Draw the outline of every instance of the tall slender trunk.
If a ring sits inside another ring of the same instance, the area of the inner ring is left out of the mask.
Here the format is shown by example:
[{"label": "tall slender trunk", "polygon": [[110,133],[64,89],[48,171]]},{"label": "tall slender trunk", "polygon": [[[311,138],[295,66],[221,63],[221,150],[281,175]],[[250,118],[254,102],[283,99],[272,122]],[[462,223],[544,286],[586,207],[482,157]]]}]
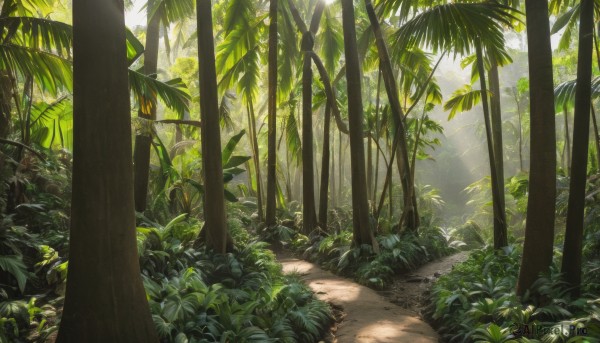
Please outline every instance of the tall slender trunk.
[{"label": "tall slender trunk", "polygon": [[567,106],[563,106],[564,129],[565,142],[563,155],[565,159],[564,164],[565,172],[567,176],[571,176],[571,142],[569,126],[569,122]]},{"label": "tall slender trunk", "polygon": [[486,82],[485,72],[481,43],[478,39],[476,43],[477,61],[477,66],[480,75],[481,93],[482,104],[485,124],[487,145],[488,151],[490,170],[491,186],[493,202],[494,232],[494,247],[497,249],[503,246],[501,243],[506,241],[506,223],[505,214],[501,205],[501,200],[499,188],[498,169],[496,165],[496,161],[490,115],[488,99],[488,94]]},{"label": "tall slender trunk", "polygon": [[370,224],[366,191],[365,158],[363,136],[363,110],[360,69],[356,36],[354,8],[353,0],[342,0],[342,9],[344,40],[346,63],[346,71],[348,102],[348,109],[351,153],[352,206],[353,210],[353,236],[356,247],[365,244],[372,245],[374,251],[379,252],[378,244],[373,233],[373,229]]},{"label": "tall slender trunk", "polygon": [[276,139],[277,83],[277,58],[278,52],[277,39],[278,21],[277,23],[278,11],[278,0],[270,0],[269,18],[270,22],[269,31],[268,74],[268,151],[267,174],[267,186],[266,215],[265,222],[267,226],[273,226],[276,222],[276,172],[277,154]]},{"label": "tall slender trunk", "polygon": [[397,156],[396,160],[400,175],[400,179],[403,191],[403,222],[408,229],[413,231],[417,229],[420,221],[414,195],[411,191],[410,181],[411,177],[407,143],[406,138],[406,130],[404,120],[404,115],[398,95],[398,90],[386,43],[376,13],[370,0],[364,0],[367,12],[376,40],[379,59],[385,86],[389,101],[395,128],[395,134],[399,136],[398,143]]},{"label": "tall slender trunk", "polygon": [[319,224],[323,229],[327,229],[328,196],[329,184],[329,171],[330,149],[330,126],[331,106],[327,101],[325,110],[322,157],[322,164],[321,178],[319,208]]},{"label": "tall slender trunk", "polygon": [[574,297],[579,297],[581,290],[582,247],[584,214],[585,210],[585,191],[587,176],[587,169],[589,142],[589,130],[591,99],[592,61],[594,25],[594,0],[582,0],[580,12],[579,41],[577,72],[577,85],[575,99],[575,110],[573,134],[573,148],[572,173],[570,181],[570,187],[564,245],[561,271],[564,276],[564,280],[573,287],[571,292]]},{"label": "tall slender trunk", "polygon": [[[302,92],[303,96],[302,115],[302,149],[303,179],[303,231],[306,235],[313,230],[316,224],[316,217],[314,187],[314,178],[313,167],[314,163],[313,156],[313,131],[312,127],[313,123],[312,118],[312,67],[311,58],[307,52],[304,52],[304,57],[302,79]],[[303,40],[308,39],[306,32]]]},{"label": "tall slender trunk", "polygon": [[247,114],[250,137],[253,154],[253,160],[255,175],[256,188],[257,204],[257,213],[260,221],[264,221],[263,204],[263,199],[262,186],[260,166],[260,158],[258,142],[256,128],[256,119],[252,100],[250,99],[247,105]]},{"label": "tall slender trunk", "polygon": [[505,205],[504,167],[502,127],[501,96],[501,90],[500,86],[498,64],[493,53],[489,55],[491,65],[489,73],[489,83],[491,94],[490,104],[492,137],[494,156],[494,164],[496,168],[496,184],[498,196],[498,201],[497,210],[499,214],[494,220],[494,248],[498,249],[508,245],[506,216]]},{"label": "tall slender trunk", "polygon": [[337,192],[338,202],[338,206],[339,208],[342,204],[342,199],[343,193],[342,195],[343,183],[343,169],[344,171],[343,164],[343,155],[342,134],[340,130],[338,133],[338,185]]},{"label": "tall slender trunk", "polygon": [[594,137],[594,141],[596,153],[596,160],[598,168],[598,172],[600,172],[600,134],[598,130],[598,126],[597,121],[595,109],[593,104],[591,104],[591,116],[593,125]]},{"label": "tall slender trunk", "polygon": [[[375,139],[378,139],[381,130],[379,117],[380,111],[380,101],[381,79],[381,75],[382,73],[380,68],[378,74],[377,89],[376,102],[375,125]],[[376,149],[375,163],[374,170],[374,177],[372,197],[373,207],[374,212],[376,208],[377,191],[379,170],[379,151],[380,150]]]},{"label": "tall slender trunk", "polygon": [[512,89],[514,100],[515,98],[515,103],[517,107],[518,125],[518,135],[519,157],[519,171],[524,171],[523,158],[523,148],[522,125],[522,110],[521,110],[519,98],[518,91],[514,86]]},{"label": "tall slender trunk", "polygon": [[232,248],[227,229],[224,199],[224,186],[222,164],[219,111],[213,30],[211,0],[197,0],[197,23],[199,72],[201,125],[201,141],[203,174],[205,191],[204,196],[204,214],[206,230],[206,240],[209,247],[213,248],[216,253],[224,253]]},{"label": "tall slender trunk", "polygon": [[[152,132],[141,132],[136,134],[134,154],[134,198],[136,211],[141,212],[145,211],[147,204],[147,200],[149,176],[149,166],[151,145],[152,141]],[[143,70],[146,75],[157,74],[158,57],[160,34],[159,36],[162,7],[152,14],[152,9],[156,0],[149,0],[147,7],[147,20],[146,41],[144,53],[144,63]],[[156,120],[157,109],[156,102],[156,95],[147,100],[150,106],[146,107],[139,106],[138,117],[149,120]]]},{"label": "tall slender trunk", "polygon": [[531,131],[529,200],[527,207],[527,218],[522,260],[516,289],[517,295],[522,295],[529,289],[540,273],[547,271],[552,262],[554,233],[556,186],[556,144],[552,55],[547,0],[526,0],[526,12],[528,47],[530,52],[529,59]]},{"label": "tall slender trunk", "polygon": [[74,139],[69,271],[64,309],[57,339],[58,343],[77,342],[159,342],[143,287],[137,250],[134,208],[130,110],[127,71],[125,27],[123,2],[91,0],[74,0],[73,6],[74,101],[73,134]]}]

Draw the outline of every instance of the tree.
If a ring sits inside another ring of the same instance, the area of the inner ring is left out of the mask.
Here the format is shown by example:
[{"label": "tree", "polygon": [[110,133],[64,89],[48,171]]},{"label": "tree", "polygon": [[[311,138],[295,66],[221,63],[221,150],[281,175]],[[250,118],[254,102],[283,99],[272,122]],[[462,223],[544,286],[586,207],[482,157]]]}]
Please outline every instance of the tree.
[{"label": "tree", "polygon": [[198,57],[199,65],[200,95],[202,160],[204,180],[204,207],[205,225],[207,245],[212,248],[218,253],[225,253],[227,249],[227,242],[228,238],[225,214],[224,195],[224,187],[221,150],[217,80],[216,73],[211,0],[197,0],[197,7]]},{"label": "tree", "polygon": [[353,0],[342,0],[342,11],[346,66],[349,123],[351,158],[351,172],[353,220],[353,240],[358,247],[364,244],[373,246],[374,251],[378,251],[378,245],[373,233],[369,218],[369,213],[367,195],[363,133],[363,107],[362,98],[360,68],[356,36],[355,20]]},{"label": "tree", "polygon": [[142,282],[137,251],[134,209],[130,112],[125,36],[124,10],[122,2],[75,0],[73,4],[74,102],[74,120],[73,183],[69,267],[65,304],[57,342],[158,342]]},{"label": "tree", "polygon": [[389,101],[395,128],[394,127],[395,136],[397,136],[397,161],[403,193],[403,202],[404,206],[402,216],[404,225],[409,229],[415,231],[419,225],[419,217],[417,208],[416,197],[414,193],[414,184],[411,185],[411,175],[408,152],[408,146],[406,140],[406,131],[404,119],[404,112],[400,104],[398,89],[395,79],[387,47],[380,26],[379,22],[372,4],[370,0],[365,0],[368,15],[376,38],[377,48],[383,78]]},{"label": "tree", "polygon": [[268,67],[268,154],[267,177],[266,217],[265,222],[267,226],[271,226],[275,224],[276,218],[276,182],[277,140],[276,131],[277,125],[276,121],[277,115],[277,70],[278,66],[277,62],[278,48],[277,29],[278,25],[277,21],[278,11],[278,0],[270,0],[269,19],[270,17],[269,36]]},{"label": "tree", "polygon": [[498,249],[507,245],[507,233],[504,194],[503,166],[502,147],[502,138],[500,113],[499,89],[497,64],[494,57],[490,58],[492,61],[490,84],[496,92],[492,97],[490,107],[486,81],[486,71],[484,65],[484,58],[480,40],[476,40],[477,69],[479,74],[481,89],[481,95],[486,133],[490,170],[490,174],[492,195],[494,224],[494,248]]},{"label": "tree", "polygon": [[591,96],[592,62],[594,27],[594,0],[581,0],[580,11],[579,42],[577,72],[577,84],[575,98],[575,112],[573,132],[573,147],[569,195],[563,257],[561,270],[565,279],[573,288],[572,292],[575,297],[580,296],[582,256],[582,247],[585,204],[585,191],[587,176]]},{"label": "tree", "polygon": [[555,206],[556,190],[556,144],[552,58],[548,9],[548,0],[526,0],[526,19],[529,55],[530,101],[531,124],[530,129],[530,165],[529,198],[527,208],[527,218],[522,261],[516,291],[520,295],[530,288],[541,272],[547,271],[552,262],[554,235]]},{"label": "tree", "polygon": [[[134,154],[134,187],[135,205],[136,211],[141,212],[145,211],[147,199],[150,164],[150,154],[152,139],[151,130],[142,131],[136,134]],[[144,74],[149,75],[156,74],[158,63],[160,21],[162,13],[160,8],[153,12],[154,8],[154,3],[159,0],[150,0],[147,4],[147,18],[146,41],[144,53],[144,63],[143,68]],[[156,94],[149,99],[145,99],[147,106],[140,106],[138,113],[138,117],[148,120],[156,120]]]}]

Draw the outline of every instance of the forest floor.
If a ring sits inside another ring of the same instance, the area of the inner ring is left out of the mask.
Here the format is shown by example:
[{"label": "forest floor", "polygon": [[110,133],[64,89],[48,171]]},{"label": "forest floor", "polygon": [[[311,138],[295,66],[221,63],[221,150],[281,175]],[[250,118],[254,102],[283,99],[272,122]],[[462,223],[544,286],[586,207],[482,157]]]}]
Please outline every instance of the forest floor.
[{"label": "forest floor", "polygon": [[338,316],[338,323],[333,332],[333,336],[328,341],[340,343],[357,343],[438,342],[438,335],[430,326],[419,317],[419,306],[423,293],[428,290],[433,279],[449,272],[454,264],[464,261],[469,254],[465,252],[443,258],[425,265],[410,274],[397,277],[391,289],[385,292],[378,292],[349,280],[323,270],[314,264],[292,257],[288,254],[279,254],[278,258],[283,267],[284,273],[298,273],[309,287],[313,290],[318,298],[331,304]]},{"label": "forest floor", "polygon": [[389,288],[383,291],[378,292],[389,301],[417,315],[421,314],[422,305],[424,296],[430,288],[434,280],[450,272],[454,265],[465,261],[469,255],[469,251],[463,251],[428,263],[407,274],[397,275]]}]

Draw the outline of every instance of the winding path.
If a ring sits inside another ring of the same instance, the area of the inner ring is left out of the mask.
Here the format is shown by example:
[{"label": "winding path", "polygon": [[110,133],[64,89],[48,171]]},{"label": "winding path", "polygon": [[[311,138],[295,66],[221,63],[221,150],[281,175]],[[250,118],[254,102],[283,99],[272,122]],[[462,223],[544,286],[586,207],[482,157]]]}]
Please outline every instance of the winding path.
[{"label": "winding path", "polygon": [[420,319],[415,314],[387,301],[375,291],[351,281],[320,269],[317,265],[291,257],[280,256],[279,260],[285,273],[298,273],[309,287],[314,291],[318,298],[341,308],[345,314],[343,321],[338,325],[334,342],[341,343],[403,343],[438,342],[438,335],[429,325]]}]

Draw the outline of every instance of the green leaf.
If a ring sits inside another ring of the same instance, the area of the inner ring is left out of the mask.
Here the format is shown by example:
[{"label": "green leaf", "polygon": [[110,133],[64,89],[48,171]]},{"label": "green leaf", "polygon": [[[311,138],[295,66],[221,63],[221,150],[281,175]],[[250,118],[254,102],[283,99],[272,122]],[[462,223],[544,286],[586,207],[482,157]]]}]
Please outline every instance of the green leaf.
[{"label": "green leaf", "polygon": [[249,156],[231,156],[231,157],[228,161],[223,167],[223,169],[227,169],[236,167],[241,165],[251,159],[251,157]]},{"label": "green leaf", "polygon": [[0,256],[0,268],[6,272],[12,275],[16,279],[20,292],[23,293],[29,276],[26,265],[23,262],[21,256],[11,255],[5,256]]},{"label": "green leaf", "polygon": [[226,189],[224,189],[224,191],[225,199],[230,202],[238,202],[238,198],[232,193]]},{"label": "green leaf", "polygon": [[235,148],[244,134],[246,133],[244,129],[237,134],[232,137],[228,142],[222,152],[222,165],[226,165],[228,162]]}]

